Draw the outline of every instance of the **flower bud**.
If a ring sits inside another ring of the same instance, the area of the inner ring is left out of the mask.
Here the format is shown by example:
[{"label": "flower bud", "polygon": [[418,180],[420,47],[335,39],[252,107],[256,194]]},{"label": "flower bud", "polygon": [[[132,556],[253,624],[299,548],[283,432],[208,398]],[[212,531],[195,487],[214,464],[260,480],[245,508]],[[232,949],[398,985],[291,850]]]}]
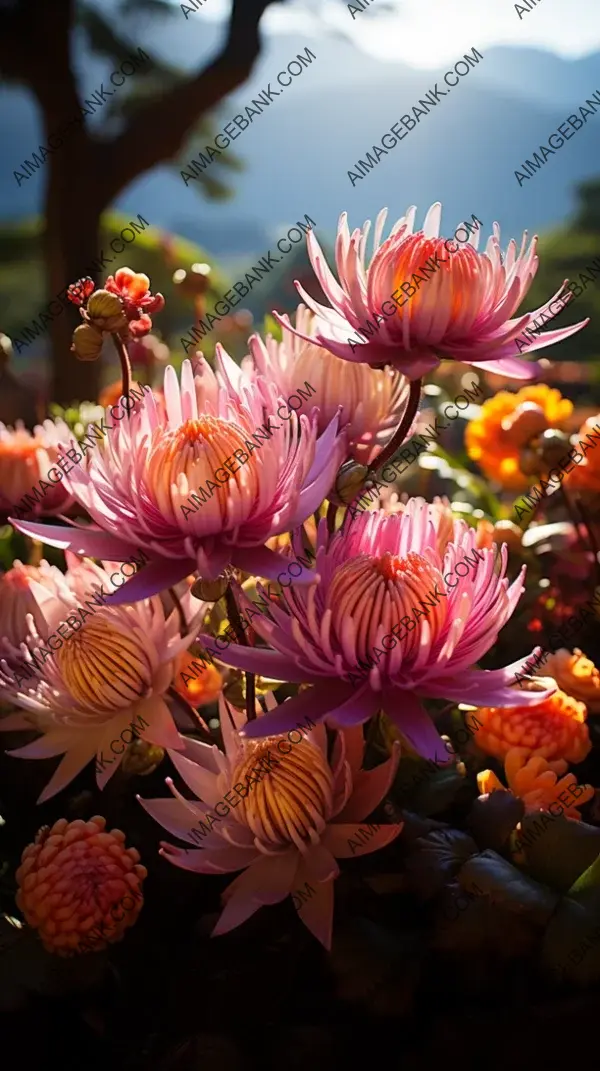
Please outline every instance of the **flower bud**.
[{"label": "flower bud", "polygon": [[334,486],[328,496],[330,502],[339,506],[351,504],[355,499],[361,490],[369,473],[368,467],[353,460],[347,460],[339,469]]},{"label": "flower bud", "polygon": [[74,330],[72,341],[72,350],[80,361],[91,361],[96,360],[99,356],[101,351],[103,340],[102,333],[93,326],[89,324],[82,324]]},{"label": "flower bud", "polygon": [[544,464],[538,450],[533,446],[528,445],[521,450],[519,454],[519,467],[522,473],[526,476],[539,476],[544,469]]},{"label": "flower bud", "polygon": [[127,322],[121,299],[116,295],[101,288],[90,296],[87,306],[87,316],[98,329],[114,332],[123,328]]},{"label": "flower bud", "polygon": [[224,596],[229,583],[229,578],[226,576],[222,576],[213,581],[205,580],[198,578],[191,587],[191,593],[193,597],[207,602],[216,602]]},{"label": "flower bud", "polygon": [[492,539],[495,544],[506,543],[511,550],[519,550],[522,544],[522,530],[513,522],[509,520],[499,520],[494,526],[492,534]]},{"label": "flower bud", "polygon": [[502,421],[502,429],[517,446],[528,442],[533,438],[543,433],[548,427],[548,420],[542,407],[531,401],[526,401],[519,405],[514,412]]},{"label": "flower bud", "polygon": [[559,465],[561,461],[565,456],[569,449],[570,443],[568,436],[561,432],[555,429],[548,429],[541,437],[539,449],[545,466],[549,469]]}]

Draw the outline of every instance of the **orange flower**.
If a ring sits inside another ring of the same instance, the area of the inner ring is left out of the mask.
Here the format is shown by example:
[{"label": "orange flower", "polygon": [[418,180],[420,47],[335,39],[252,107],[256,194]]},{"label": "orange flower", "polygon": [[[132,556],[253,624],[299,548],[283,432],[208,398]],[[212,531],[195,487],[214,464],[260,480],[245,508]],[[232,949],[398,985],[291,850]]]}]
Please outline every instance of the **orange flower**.
[{"label": "orange flower", "polygon": [[558,690],[552,695],[537,705],[509,708],[478,708],[477,717],[482,723],[476,734],[476,745],[487,754],[504,760],[510,750],[516,747],[549,760],[561,759],[573,763],[579,763],[587,756],[591,748],[588,729],[586,724],[587,712],[585,704],[562,691]]},{"label": "orange flower", "polygon": [[518,491],[527,488],[532,479],[520,469],[520,455],[522,450],[531,440],[540,435],[549,428],[563,429],[573,409],[571,401],[562,397],[559,391],[544,384],[525,386],[516,393],[501,391],[483,403],[479,415],[466,425],[465,444],[469,457],[478,464],[486,476],[499,482],[504,488]]},{"label": "orange flower", "polygon": [[[98,400],[98,404],[106,409],[117,403],[122,396],[123,392],[121,378],[111,383],[101,391]],[[139,393],[143,390],[136,381],[132,381],[131,388]]]},{"label": "orange flower", "polygon": [[46,826],[39,831],[34,842],[25,848],[16,876],[19,887],[15,901],[31,927],[38,930],[45,948],[63,957],[103,949],[107,944],[121,940],[127,928],[135,924],[143,903],[141,885],[148,872],[139,862],[140,855],[135,848],[124,848],[125,834],[119,830],[105,831],[105,818],[97,816],[88,821],[59,819],[50,829]]},{"label": "orange flower", "polygon": [[537,675],[549,676],[555,679],[559,687],[577,700],[585,704],[589,713],[595,714],[600,712],[600,673],[591,660],[585,656],[579,648],[575,648],[572,654],[564,647],[551,654],[547,659],[542,673],[540,669],[536,670]]},{"label": "orange flower", "polygon": [[[580,453],[584,455],[582,460],[577,463],[569,473],[565,474],[565,485],[570,489],[593,493],[595,496],[600,490],[600,453],[597,449],[600,414],[586,420],[577,434],[577,440],[574,444],[574,448]],[[589,436],[587,442],[583,441],[585,436]]]},{"label": "orange flower", "polygon": [[[221,693],[223,685],[223,677],[217,668],[212,664],[203,665],[202,660],[193,655],[188,651],[184,651],[179,657],[177,669],[173,685],[177,692],[194,708],[216,701]],[[189,679],[183,680],[184,675]]]},{"label": "orange flower", "polygon": [[[558,775],[565,772],[567,764],[561,761],[550,763],[539,755],[531,756],[528,749],[516,747],[509,750],[505,759],[505,773],[509,789],[515,797],[522,799],[526,813],[545,811],[559,817],[552,809],[556,804],[560,809],[560,814],[575,820],[580,820],[579,808],[594,796],[596,790],[590,785],[578,786],[575,775],[570,773],[558,779]],[[485,794],[506,789],[491,770],[485,770],[477,776],[480,794]],[[566,800],[559,799],[563,793],[569,794]],[[576,788],[581,790],[575,793]]]}]

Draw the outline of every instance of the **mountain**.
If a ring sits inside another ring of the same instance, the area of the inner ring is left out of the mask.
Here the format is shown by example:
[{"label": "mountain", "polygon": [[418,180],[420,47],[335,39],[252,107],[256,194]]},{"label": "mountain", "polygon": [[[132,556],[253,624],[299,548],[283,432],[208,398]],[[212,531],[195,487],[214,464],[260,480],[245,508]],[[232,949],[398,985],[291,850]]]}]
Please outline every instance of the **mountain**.
[{"label": "mountain", "polygon": [[[384,63],[358,52],[348,40],[323,34],[308,40],[293,34],[266,37],[260,63],[243,90],[224,103],[214,121],[218,131],[269,84],[275,89],[277,73],[308,46],[316,58],[243,132],[232,147],[245,164],[245,171],[226,175],[236,194],[230,202],[209,203],[167,166],[138,178],[118,199],[114,208],[192,238],[225,261],[260,255],[307,213],[316,222],[318,233],[331,240],[341,211],[348,210],[352,226],[361,223],[387,204],[394,219],[414,202],[419,208],[418,222],[431,202],[441,200],[444,205],[443,228],[446,233],[474,212],[488,234],[494,219],[501,223],[503,239],[556,225],[573,210],[575,184],[600,173],[600,111],[520,187],[514,174],[576,107],[600,87],[600,53],[569,61],[539,50],[500,47],[484,51],[483,58],[433,110],[354,187],[347,174],[403,115],[437,83],[441,87],[445,68],[438,72],[414,70],[402,64]],[[34,152],[42,139],[34,105],[26,92],[9,87],[0,92],[0,127],[5,148],[5,166],[0,181],[0,216],[11,218],[39,211],[45,174],[37,173],[19,188],[11,171]],[[142,46],[188,69],[216,50],[222,31],[215,24],[174,18],[163,23]],[[79,63],[86,91],[99,85],[108,68],[79,47]],[[197,157],[205,145],[191,142],[186,158]]]}]

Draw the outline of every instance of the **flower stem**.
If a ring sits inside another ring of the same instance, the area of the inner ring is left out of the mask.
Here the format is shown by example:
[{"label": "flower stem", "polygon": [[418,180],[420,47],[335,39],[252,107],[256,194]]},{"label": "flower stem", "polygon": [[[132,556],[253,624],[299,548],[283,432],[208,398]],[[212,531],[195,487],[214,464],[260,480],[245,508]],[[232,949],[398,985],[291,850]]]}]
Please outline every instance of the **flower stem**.
[{"label": "flower stem", "polygon": [[[230,584],[228,586],[225,593],[226,608],[229,620],[233,628],[239,643],[245,646],[249,645],[244,632],[241,619],[234,592]],[[246,697],[246,708],[247,722],[256,719],[255,702],[255,674],[245,671]]]},{"label": "flower stem", "polygon": [[112,333],[112,339],[118,354],[121,366],[122,384],[122,395],[128,398],[131,389],[132,377],[132,373],[130,361],[126,344],[117,333]]},{"label": "flower stem", "polygon": [[412,425],[418,409],[421,394],[422,378],[410,382],[409,396],[406,410],[396,430],[388,443],[374,460],[369,467],[370,474],[374,475],[394,455],[396,451],[403,443]]},{"label": "flower stem", "polygon": [[402,444],[411,427],[418,409],[421,394],[422,378],[410,382],[408,403],[403,417],[389,442],[369,466],[366,480],[348,505],[340,529],[343,533],[348,518],[356,502],[358,502],[364,493],[364,489],[369,478],[374,478],[377,471],[384,466]]},{"label": "flower stem", "polygon": [[188,633],[188,626],[180,599],[173,587],[169,587],[169,592],[173,602],[178,611],[180,622],[180,629],[182,637]]}]

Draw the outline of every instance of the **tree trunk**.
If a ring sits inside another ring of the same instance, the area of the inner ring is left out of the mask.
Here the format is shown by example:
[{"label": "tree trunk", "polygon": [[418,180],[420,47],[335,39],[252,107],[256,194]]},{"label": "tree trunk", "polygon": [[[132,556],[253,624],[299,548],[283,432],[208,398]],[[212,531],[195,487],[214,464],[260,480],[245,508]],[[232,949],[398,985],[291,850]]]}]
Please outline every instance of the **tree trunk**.
[{"label": "tree trunk", "polygon": [[46,228],[44,238],[44,255],[49,286],[49,301],[62,292],[62,301],[69,306],[53,319],[49,327],[52,350],[52,376],[50,398],[63,406],[76,401],[97,401],[100,384],[100,361],[80,362],[70,350],[73,329],[82,322],[77,307],[65,301],[64,292],[66,287],[84,275],[90,274],[98,281],[91,269],[99,253],[97,245],[102,206],[94,178],[91,147],[81,138],[80,145],[82,158],[73,167],[72,160],[79,154],[59,153],[51,166],[46,201]]}]

